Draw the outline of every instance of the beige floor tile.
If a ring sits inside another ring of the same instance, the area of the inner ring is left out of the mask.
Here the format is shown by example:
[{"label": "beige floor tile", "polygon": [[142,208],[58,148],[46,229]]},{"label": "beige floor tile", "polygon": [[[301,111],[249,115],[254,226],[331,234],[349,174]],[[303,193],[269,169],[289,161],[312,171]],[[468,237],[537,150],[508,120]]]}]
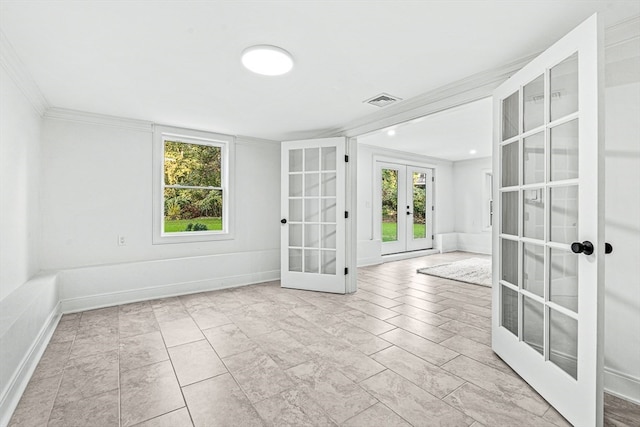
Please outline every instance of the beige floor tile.
[{"label": "beige floor tile", "polygon": [[393,346],[378,353],[372,356],[372,358],[391,370],[405,378],[436,397],[442,398],[463,384],[464,380],[410,353],[395,346]]},{"label": "beige floor tile", "polygon": [[341,423],[376,403],[377,400],[344,375],[337,371],[331,366],[318,361],[311,361],[287,370],[287,374],[315,401],[337,422]]},{"label": "beige floor tile", "polygon": [[445,317],[480,328],[487,330],[491,330],[491,321],[490,317],[486,317],[481,315],[474,314],[460,308],[451,307],[439,313],[441,316]]},{"label": "beige floor tile", "polygon": [[439,327],[427,324],[411,317],[404,315],[400,315],[387,320],[387,322],[404,330],[434,342],[439,343],[454,336],[454,333],[445,330]]},{"label": "beige floor tile", "polygon": [[403,314],[423,322],[434,326],[438,326],[450,320],[450,319],[428,311],[406,304],[402,304],[402,305],[391,308],[398,314]]},{"label": "beige floor tile", "polygon": [[401,329],[396,329],[387,333],[380,335],[380,337],[409,352],[435,365],[441,365],[456,357],[458,353],[433,342]]},{"label": "beige floor tile", "polygon": [[73,342],[71,341],[65,341],[63,342],[53,342],[48,345],[36,368],[32,377],[33,381],[51,377],[60,377],[69,357]]},{"label": "beige floor tile", "polygon": [[121,312],[119,316],[119,333],[121,339],[132,336],[150,333],[150,332],[159,331],[159,326],[154,314],[149,307],[149,310],[131,311]]},{"label": "beige floor tile", "polygon": [[408,422],[415,426],[469,426],[474,420],[448,405],[402,377],[388,370],[387,370],[362,382],[362,387]]},{"label": "beige floor tile", "polygon": [[15,410],[9,423],[9,427],[36,427],[46,425],[51,412],[61,379],[60,375],[57,376],[44,378],[39,380],[34,380],[30,381]]},{"label": "beige floor tile", "polygon": [[460,302],[455,300],[449,299],[442,299],[438,304],[443,306],[452,307],[458,308],[473,314],[479,315],[484,317],[491,318],[492,314],[490,307],[473,304]]},{"label": "beige floor tile", "polygon": [[[402,304],[402,303],[390,298],[385,297],[373,292],[371,292],[364,288],[359,288],[355,294],[359,299],[370,302],[385,308],[390,308]],[[388,292],[393,292],[392,290]]]},{"label": "beige floor tile", "polygon": [[519,426],[526,427],[548,427],[553,426],[553,424],[511,403],[504,402],[500,398],[485,390],[470,383],[466,383],[444,399],[445,402],[465,413],[486,426],[505,427]]},{"label": "beige floor tile", "polygon": [[381,403],[377,403],[359,414],[351,418],[341,425],[344,427],[370,427],[374,426],[395,427],[411,427],[408,423],[397,414]]},{"label": "beige floor tile", "polygon": [[223,358],[257,348],[257,344],[247,337],[236,325],[231,324],[215,328],[211,328],[203,331],[206,338],[220,357]]},{"label": "beige floor tile", "polygon": [[410,287],[402,291],[403,295],[414,297],[434,303],[438,303],[446,298],[438,296],[433,293],[425,292],[421,290],[414,288]]},{"label": "beige floor tile", "polygon": [[449,299],[457,300],[466,303],[479,305],[481,304],[485,305],[491,301],[489,292],[486,296],[482,296],[474,295],[470,292],[460,289],[458,283],[453,282],[452,288],[456,289],[456,292],[450,291],[445,291],[438,293],[438,297],[439,296]]},{"label": "beige floor tile", "polygon": [[52,411],[48,426],[53,427],[85,427],[89,426],[112,427],[119,427],[118,412],[118,391],[114,390],[85,399],[71,402],[65,405],[55,406]]},{"label": "beige floor tile", "polygon": [[343,322],[330,326],[324,329],[329,333],[334,336],[343,340],[366,355],[369,355],[377,352],[392,345],[392,344],[364,330],[347,323]]},{"label": "beige floor tile", "polygon": [[[553,407],[549,407],[549,408],[543,416],[543,419],[550,422],[559,427],[572,427],[570,423]],[[606,420],[605,423],[606,426]]]},{"label": "beige floor tile", "polygon": [[56,400],[56,405],[64,405],[73,401],[85,399],[95,395],[118,389],[118,355],[117,351],[109,352],[70,360],[64,371]]},{"label": "beige floor tile", "polygon": [[472,340],[485,345],[491,345],[491,332],[484,329],[474,327],[464,323],[455,320],[451,320],[439,326],[439,327],[455,334]]},{"label": "beige floor tile", "polygon": [[224,325],[232,323],[230,319],[223,313],[213,308],[207,307],[205,308],[200,308],[196,310],[190,311],[191,316],[201,330]]},{"label": "beige floor tile", "polygon": [[179,382],[182,387],[202,380],[228,372],[226,368],[207,340],[202,340],[169,348],[168,351]]},{"label": "beige floor tile", "polygon": [[401,296],[403,297],[396,298],[395,301],[415,307],[434,313],[438,313],[444,311],[449,307],[444,306],[412,296]]},{"label": "beige floor tile", "polygon": [[337,426],[310,397],[300,390],[291,389],[254,404],[255,407],[267,426],[279,427],[288,426],[306,426],[310,427],[321,426]]},{"label": "beige floor tile", "polygon": [[302,344],[293,338],[287,331],[280,330],[275,332],[262,335],[255,337],[254,340],[282,369],[287,369],[309,360],[316,355],[310,351]]},{"label": "beige floor tile", "polygon": [[166,346],[170,347],[204,339],[204,337],[195,322],[190,317],[188,318],[179,319],[167,322],[160,322],[159,324]]},{"label": "beige floor tile", "polygon": [[170,361],[164,361],[121,373],[121,423],[123,427],[130,426],[180,408],[185,406],[180,389]]},{"label": "beige floor tile", "polygon": [[187,318],[190,317],[186,309],[176,297],[175,299],[159,300],[155,300],[160,302],[152,303],[153,312],[156,318],[159,323],[165,323]]},{"label": "beige floor tile", "polygon": [[620,426],[640,426],[640,405],[635,404],[612,395],[605,394],[604,399],[606,411],[605,412],[605,424]]},{"label": "beige floor tile", "polygon": [[316,358],[324,361],[332,366],[353,381],[359,382],[376,374],[384,370],[385,367],[352,347],[342,343],[328,340],[329,341],[318,342],[308,346],[308,349],[312,351],[316,354]]},{"label": "beige floor tile", "polygon": [[118,306],[119,310],[119,316],[123,314],[130,314],[144,312],[152,312],[152,307],[150,301],[139,301],[141,302],[136,302],[122,305]]},{"label": "beige floor tile", "polygon": [[73,343],[70,357],[72,358],[83,357],[112,351],[118,349],[118,335],[116,330],[109,328],[111,332],[104,334],[99,334],[80,338],[78,335]]},{"label": "beige floor tile", "polygon": [[113,307],[110,307],[86,311],[82,313],[79,326],[83,328],[91,326],[117,326],[118,320],[118,314],[119,310],[117,306]]},{"label": "beige floor tile", "polygon": [[381,320],[384,320],[396,316],[397,314],[390,310],[369,302],[367,301],[354,301],[347,304],[351,309],[355,309],[360,311],[366,314],[368,314]]},{"label": "beige floor tile", "polygon": [[511,368],[498,357],[489,346],[478,343],[475,341],[457,335],[440,343],[441,345],[477,361],[511,375],[515,375]]},{"label": "beige floor tile", "polygon": [[[403,296],[403,293],[395,291],[391,289],[385,288],[386,287],[376,285],[374,278],[368,280],[364,280],[362,284],[362,288],[367,290],[368,292],[385,298],[389,300],[392,300],[399,297]],[[401,287],[395,287],[398,288],[403,288]]]},{"label": "beige floor tile", "polygon": [[350,310],[350,311],[337,315],[337,317],[347,322],[373,334],[378,335],[389,331],[396,328],[394,326],[389,324],[388,321],[383,321],[357,310]]},{"label": "beige floor tile", "polygon": [[478,362],[463,355],[462,355],[441,366],[443,369],[480,387],[495,394],[505,401],[519,406],[528,411],[540,416],[544,415],[549,407],[548,403],[541,397],[522,379],[504,373],[498,370]]},{"label": "beige floor tile", "polygon": [[54,343],[61,342],[71,341],[75,338],[77,331],[79,327],[80,316],[78,314],[77,316],[69,317],[62,316],[55,330],[50,342]]},{"label": "beige floor tile", "polygon": [[135,427],[193,427],[193,424],[187,408],[185,407],[146,421],[135,425]]},{"label": "beige floor tile", "polygon": [[228,369],[247,396],[250,401],[254,403],[279,393],[294,386],[293,383],[284,372],[263,350],[257,348],[228,357],[223,360]]},{"label": "beige floor tile", "polygon": [[158,331],[120,339],[120,371],[122,372],[148,365],[162,361],[168,360],[169,358],[161,333]]},{"label": "beige floor tile", "polygon": [[184,387],[183,392],[195,427],[224,426],[239,426],[248,427],[264,425],[257,412],[229,373],[212,378]]}]

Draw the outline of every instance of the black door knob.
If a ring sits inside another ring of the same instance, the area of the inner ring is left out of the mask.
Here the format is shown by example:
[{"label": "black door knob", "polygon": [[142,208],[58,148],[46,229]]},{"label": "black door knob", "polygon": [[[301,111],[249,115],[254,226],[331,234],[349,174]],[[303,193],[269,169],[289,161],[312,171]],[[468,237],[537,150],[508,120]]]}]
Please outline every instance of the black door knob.
[{"label": "black door knob", "polygon": [[613,252],[613,248],[611,244],[609,243],[605,243],[605,254],[609,254]]},{"label": "black door knob", "polygon": [[287,220],[283,218],[283,220],[282,218],[280,222],[283,224],[286,224],[287,222]]},{"label": "black door knob", "polygon": [[593,244],[589,241],[585,241],[581,243],[579,242],[574,242],[571,244],[571,248],[572,252],[577,254],[582,253],[586,255],[590,255],[594,252],[594,248]]}]

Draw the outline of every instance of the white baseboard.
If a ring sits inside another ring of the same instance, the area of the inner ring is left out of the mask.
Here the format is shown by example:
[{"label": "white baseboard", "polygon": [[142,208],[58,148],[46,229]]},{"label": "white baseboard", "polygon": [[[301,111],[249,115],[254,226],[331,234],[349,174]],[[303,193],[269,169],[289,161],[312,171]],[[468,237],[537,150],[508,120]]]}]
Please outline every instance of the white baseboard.
[{"label": "white baseboard", "polygon": [[440,253],[439,249],[429,249],[425,250],[422,250],[406,252],[399,253],[395,254],[383,255],[382,258],[383,262],[390,262],[419,257]]},{"label": "white baseboard", "polygon": [[25,390],[34,371],[49,343],[61,316],[60,311],[60,304],[58,303],[48,316],[46,321],[16,370],[4,390],[0,400],[0,426],[4,427],[8,425],[9,421],[19,402],[21,397]]},{"label": "white baseboard", "polygon": [[93,295],[66,299],[61,301],[61,312],[66,313],[77,312],[147,300],[191,294],[196,293],[237,287],[276,280],[280,280],[280,270],[220,278],[178,283],[114,292]]},{"label": "white baseboard", "polygon": [[631,375],[620,372],[614,369],[605,367],[604,372],[604,387],[606,392],[636,404],[640,405],[640,379]]}]

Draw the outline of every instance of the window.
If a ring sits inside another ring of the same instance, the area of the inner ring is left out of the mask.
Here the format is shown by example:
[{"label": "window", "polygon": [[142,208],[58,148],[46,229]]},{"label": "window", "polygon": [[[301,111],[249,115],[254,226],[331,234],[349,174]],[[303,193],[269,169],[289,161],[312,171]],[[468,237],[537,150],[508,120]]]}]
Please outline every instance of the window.
[{"label": "window", "polygon": [[234,138],[230,136],[161,126],[156,126],[154,130],[154,194],[153,243],[179,243],[215,240],[231,239],[232,207],[232,197],[229,168],[233,158]]}]

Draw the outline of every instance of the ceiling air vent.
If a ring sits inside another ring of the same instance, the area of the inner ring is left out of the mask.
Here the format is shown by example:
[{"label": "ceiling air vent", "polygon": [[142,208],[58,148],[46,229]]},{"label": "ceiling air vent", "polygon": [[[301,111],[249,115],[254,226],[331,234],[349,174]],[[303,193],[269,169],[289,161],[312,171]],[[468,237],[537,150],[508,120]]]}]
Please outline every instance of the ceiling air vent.
[{"label": "ceiling air vent", "polygon": [[363,102],[379,107],[384,107],[395,102],[403,100],[401,98],[390,95],[386,93],[382,93],[367,100],[363,101]]}]

